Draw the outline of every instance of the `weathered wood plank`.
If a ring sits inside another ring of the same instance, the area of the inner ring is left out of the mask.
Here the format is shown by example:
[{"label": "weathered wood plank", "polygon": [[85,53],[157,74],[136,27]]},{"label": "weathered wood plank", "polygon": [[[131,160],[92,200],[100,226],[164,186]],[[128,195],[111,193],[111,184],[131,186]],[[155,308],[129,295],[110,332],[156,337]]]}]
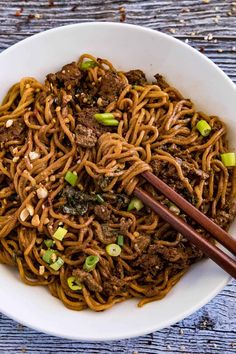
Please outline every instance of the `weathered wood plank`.
[{"label": "weathered wood plank", "polygon": [[[67,24],[95,20],[120,22],[119,7],[126,7],[126,22],[146,26],[173,35],[182,40],[189,39],[189,44],[199,50],[204,48],[204,53],[225,71],[236,84],[236,2],[229,0],[211,0],[208,4],[201,0],[131,0],[127,1],[113,0],[106,0],[104,5],[102,0],[54,0],[54,7],[48,7],[48,0],[16,0],[6,1],[0,0],[0,51],[28,36],[50,28]],[[205,353],[209,354],[236,353],[236,282],[234,281],[227,286],[219,295],[201,310],[175,325],[156,333],[130,340],[118,341],[111,343],[83,343],[56,338],[43,334],[22,326],[0,314],[0,353],[14,354],[23,352],[44,354],[75,353],[84,353],[88,354],[99,353],[103,354],[116,353],[162,354],[166,353],[201,354]],[[210,41],[204,40],[205,35],[212,33],[214,38]],[[23,7],[21,16],[14,16]],[[27,16],[39,14],[38,18],[30,18]]]},{"label": "weathered wood plank", "polygon": [[[223,35],[236,36],[236,7],[231,0],[223,1],[212,0],[207,4],[200,0],[177,1],[165,0],[160,1],[150,0],[140,0],[120,1],[106,0],[104,7],[101,1],[95,0],[85,1],[81,0],[77,1],[73,0],[69,1],[64,0],[54,1],[54,7],[49,7],[47,1],[37,0],[32,1],[16,0],[7,2],[0,0],[0,22],[1,24],[0,33],[6,33],[10,34],[19,33],[35,33],[39,31],[60,25],[85,21],[103,20],[108,21],[120,21],[119,7],[124,6],[126,10],[126,22],[131,23],[138,24],[166,32],[172,29],[176,29],[176,34],[189,35],[193,32],[203,35],[212,33],[218,36]],[[29,20],[28,15],[39,14],[41,18]],[[21,9],[23,9],[21,16],[15,17],[15,13]]]}]

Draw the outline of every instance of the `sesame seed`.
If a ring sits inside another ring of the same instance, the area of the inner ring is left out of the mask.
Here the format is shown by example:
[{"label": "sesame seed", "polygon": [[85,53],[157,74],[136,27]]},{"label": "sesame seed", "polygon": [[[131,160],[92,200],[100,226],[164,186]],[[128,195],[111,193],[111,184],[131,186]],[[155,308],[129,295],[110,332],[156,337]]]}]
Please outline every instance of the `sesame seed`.
[{"label": "sesame seed", "polygon": [[218,53],[222,53],[223,51],[224,50],[220,48],[218,49],[217,50]]},{"label": "sesame seed", "polygon": [[176,33],[176,30],[174,28],[170,28],[169,31],[170,32],[174,34]]},{"label": "sesame seed", "polygon": [[185,43],[188,44],[189,43],[189,39],[187,39],[189,38],[185,39]]},{"label": "sesame seed", "polygon": [[202,0],[202,2],[206,4],[210,3],[210,0]]},{"label": "sesame seed", "polygon": [[181,336],[182,335],[184,334],[184,330],[181,328],[179,332]]}]

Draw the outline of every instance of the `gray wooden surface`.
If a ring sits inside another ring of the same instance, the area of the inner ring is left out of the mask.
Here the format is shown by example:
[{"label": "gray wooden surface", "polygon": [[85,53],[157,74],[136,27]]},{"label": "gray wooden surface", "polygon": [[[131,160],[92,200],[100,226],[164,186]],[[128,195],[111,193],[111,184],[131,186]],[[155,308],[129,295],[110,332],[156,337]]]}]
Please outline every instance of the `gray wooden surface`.
[{"label": "gray wooden surface", "polygon": [[[78,1],[68,0],[51,1],[43,0],[0,0],[0,51],[28,36],[46,29],[67,24],[89,21],[113,21],[118,22],[122,19],[120,7],[125,9],[127,23],[137,24],[155,29],[169,34],[188,42],[192,46],[202,51],[225,71],[236,84],[236,2],[229,0],[211,1],[195,0],[133,0],[127,1],[113,0],[82,0]],[[53,353],[102,353],[125,353],[129,354],[166,353],[203,354],[236,353],[236,282],[231,282],[217,297],[195,314],[171,327],[158,332],[135,339],[119,341],[110,343],[84,343],[57,338],[42,334],[22,326],[0,314],[0,354],[5,353],[12,354],[25,352],[46,354]]]}]

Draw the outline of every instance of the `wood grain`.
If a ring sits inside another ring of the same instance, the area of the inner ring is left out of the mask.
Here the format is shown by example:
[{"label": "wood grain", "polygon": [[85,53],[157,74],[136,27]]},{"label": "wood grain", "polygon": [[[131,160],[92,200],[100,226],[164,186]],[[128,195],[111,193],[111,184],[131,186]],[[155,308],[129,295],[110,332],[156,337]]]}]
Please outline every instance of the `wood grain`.
[{"label": "wood grain", "polygon": [[[236,2],[229,0],[212,0],[208,3],[198,0],[131,0],[127,1],[113,0],[62,0],[54,1],[54,6],[49,8],[47,0],[6,0],[0,0],[0,52],[18,41],[38,32],[58,26],[87,21],[120,21],[119,7],[124,7],[126,11],[126,22],[140,25],[155,29],[172,35],[184,41],[188,39],[190,45],[201,51],[221,67],[236,84]],[[66,353],[107,354],[111,353],[144,354],[180,353],[185,354],[227,354],[236,353],[236,282],[231,282],[217,297],[199,311],[173,326],[149,335],[134,339],[105,343],[84,343],[56,338],[43,334],[22,326],[0,314],[0,353],[14,354],[21,353],[57,354]],[[209,41],[204,39],[210,32],[214,38]],[[21,16],[16,16],[16,12],[22,10]]]}]

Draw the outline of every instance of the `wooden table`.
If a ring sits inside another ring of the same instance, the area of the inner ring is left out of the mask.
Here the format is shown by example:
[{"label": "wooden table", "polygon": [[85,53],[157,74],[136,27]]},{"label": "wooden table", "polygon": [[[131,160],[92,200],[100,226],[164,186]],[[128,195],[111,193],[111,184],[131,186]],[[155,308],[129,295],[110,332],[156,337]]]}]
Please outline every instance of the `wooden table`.
[{"label": "wooden table", "polygon": [[[188,43],[192,46],[203,52],[217,64],[236,82],[236,2],[229,0],[180,0],[131,0],[127,1],[111,0],[60,0],[56,1],[38,0],[0,0],[0,51],[31,35],[53,27],[69,24],[88,21],[123,21],[148,27],[170,34]],[[92,354],[121,353],[146,353],[202,353],[212,354],[223,353],[236,353],[236,282],[231,282],[217,297],[195,314],[173,326],[158,332],[134,339],[107,343],[84,343],[56,338],[35,331],[22,326],[0,314],[0,353],[14,354],[19,353],[80,353]]]}]

